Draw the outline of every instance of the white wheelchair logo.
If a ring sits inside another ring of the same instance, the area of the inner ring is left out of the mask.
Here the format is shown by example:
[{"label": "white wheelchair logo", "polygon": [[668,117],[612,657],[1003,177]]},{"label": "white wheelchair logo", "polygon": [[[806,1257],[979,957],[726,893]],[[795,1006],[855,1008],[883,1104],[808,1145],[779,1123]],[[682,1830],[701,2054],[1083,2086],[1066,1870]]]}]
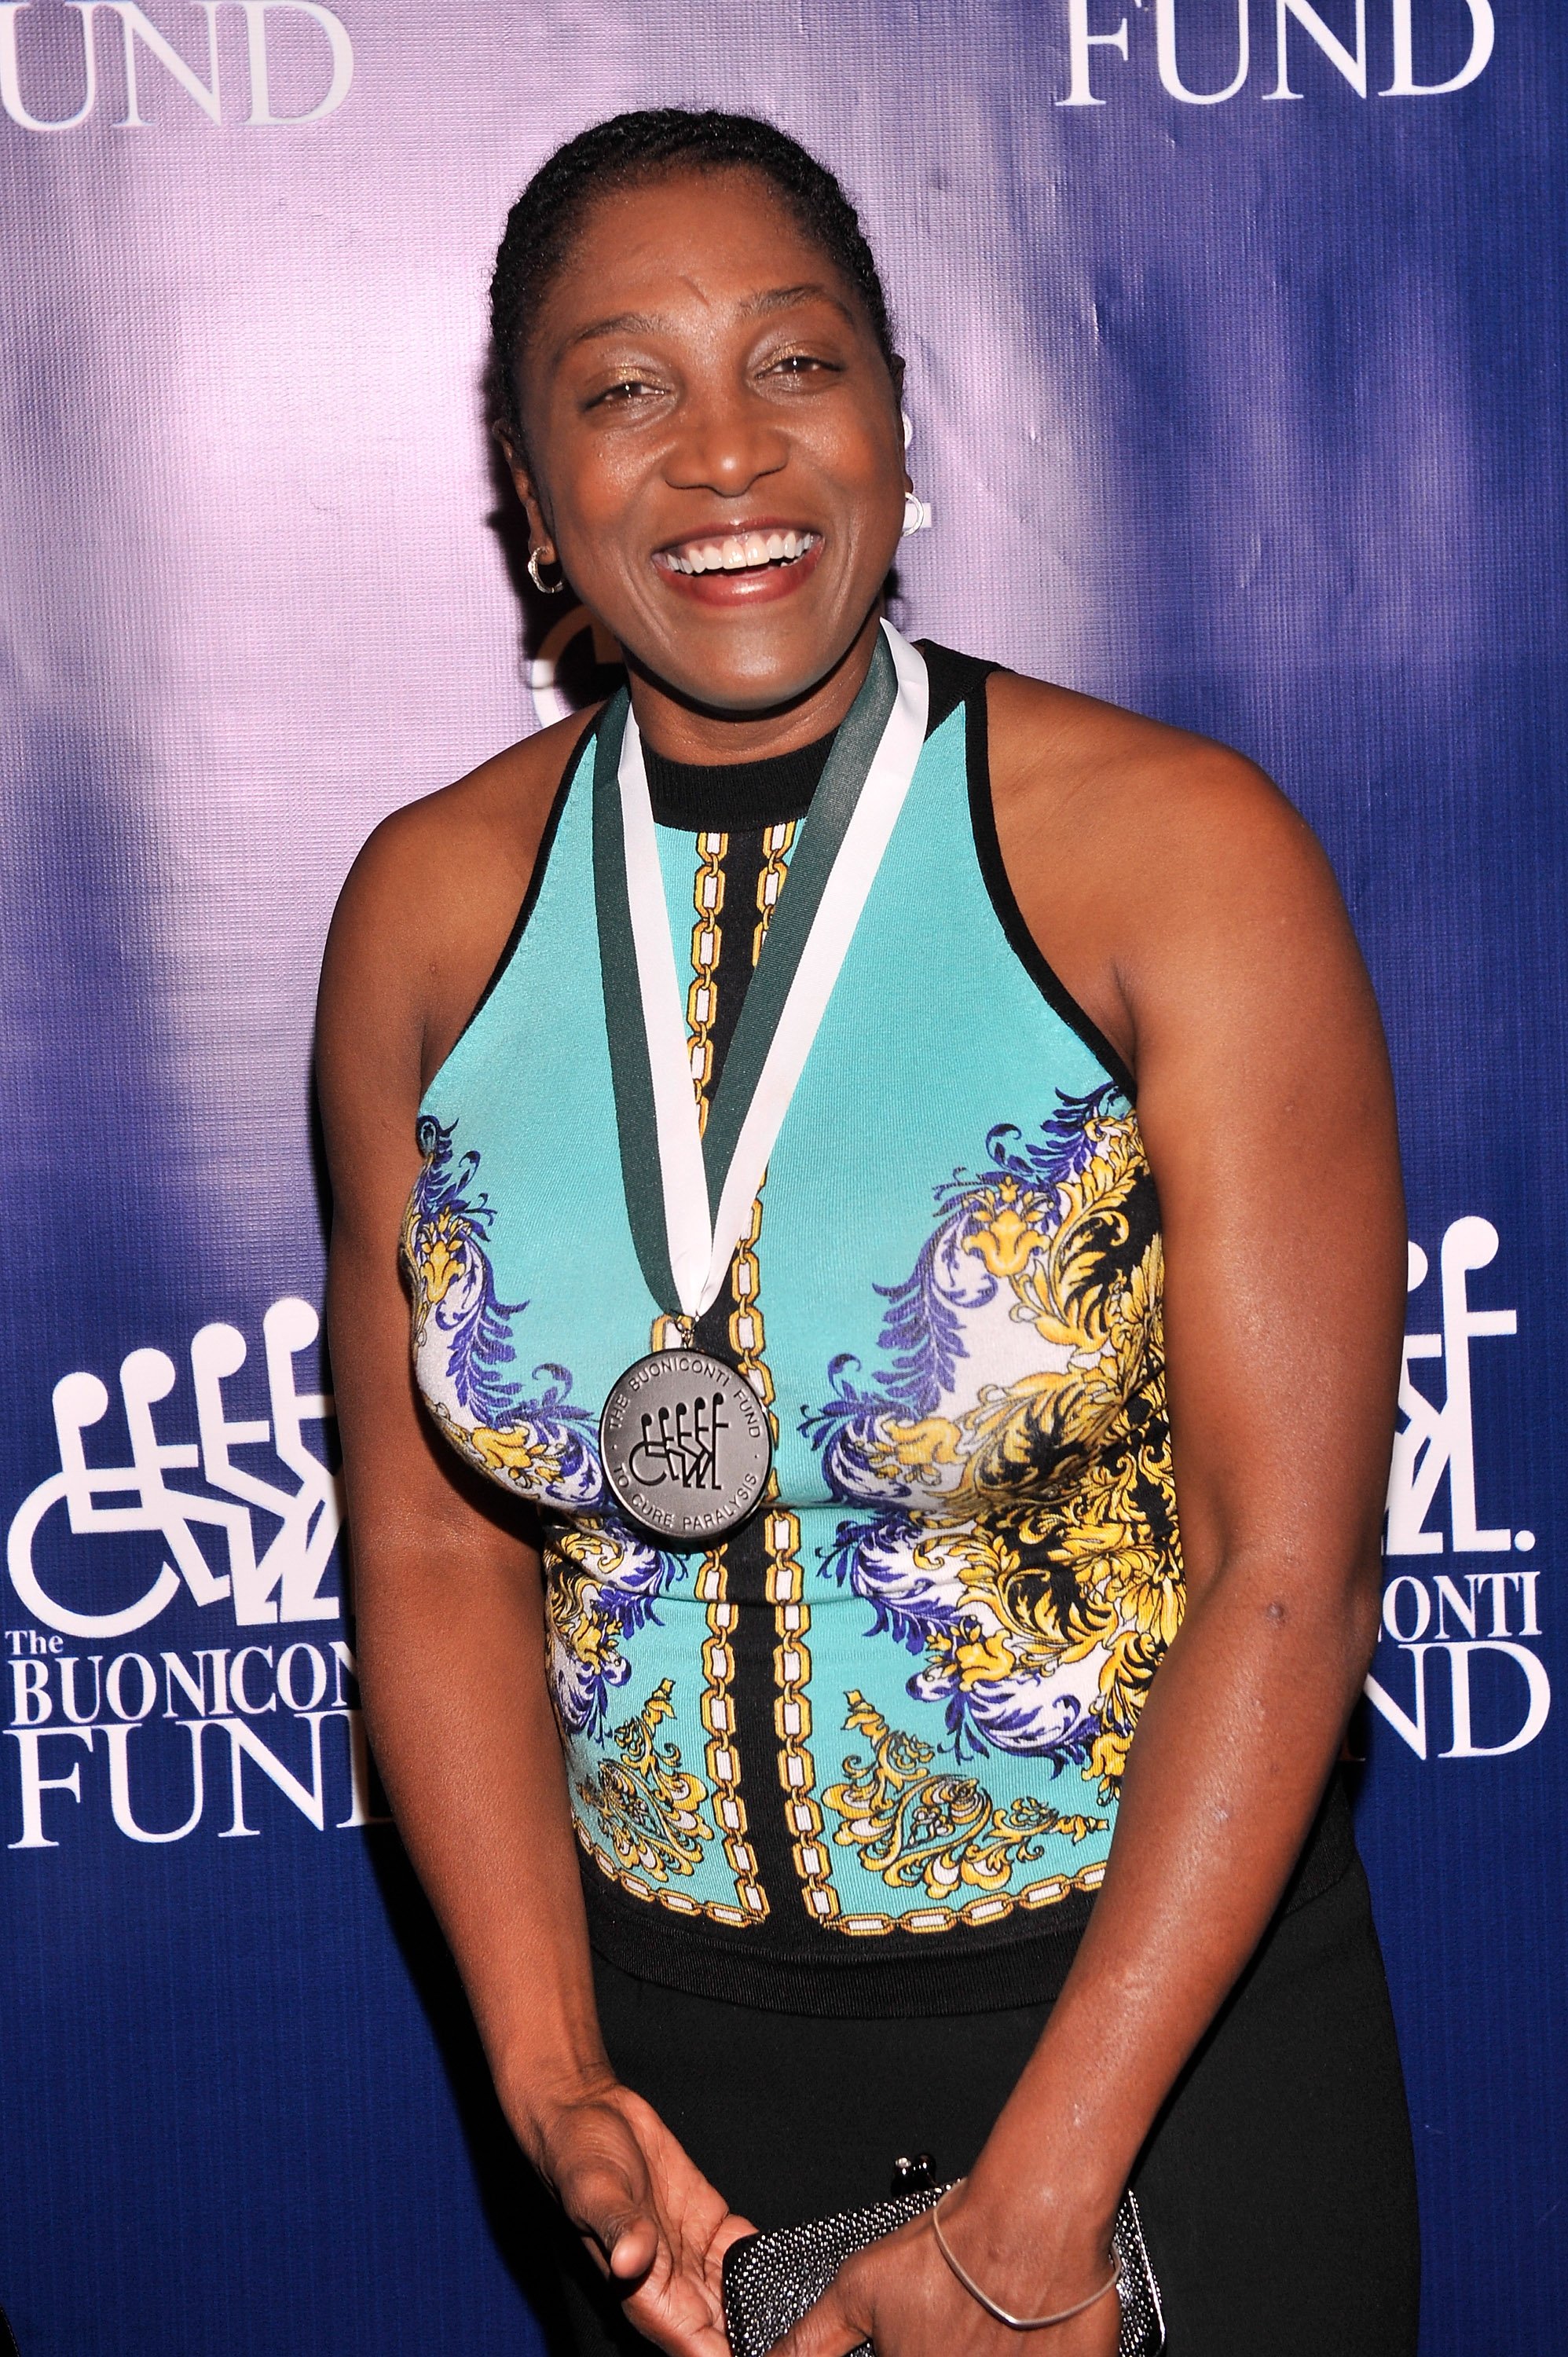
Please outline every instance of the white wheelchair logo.
[{"label": "white wheelchair logo", "polygon": [[[1398,1405],[1405,1420],[1394,1440],[1388,1499],[1387,1554],[1391,1556],[1443,1553],[1444,1534],[1426,1526],[1441,1478],[1447,1473],[1451,1547],[1456,1552],[1530,1551],[1535,1543],[1533,1532],[1478,1526],[1470,1346],[1477,1340],[1517,1335],[1515,1309],[1477,1309],[1468,1301],[1468,1277],[1494,1262],[1500,1243],[1493,1223],[1473,1215],[1452,1222],[1443,1236],[1440,1251],[1442,1331],[1406,1335]],[[1445,1393],[1441,1405],[1427,1398],[1411,1373],[1412,1361],[1440,1361],[1444,1371]],[[1408,1289],[1413,1294],[1424,1284],[1429,1269],[1428,1256],[1412,1242],[1409,1247]]]},{"label": "white wheelchair logo", "polygon": [[[320,1319],[304,1299],[285,1297],[266,1310],[263,1327],[272,1414],[270,1419],[230,1420],[221,1386],[245,1364],[247,1341],[235,1327],[213,1322],[196,1333],[189,1351],[200,1445],[159,1439],[152,1410],[176,1388],[177,1365],[165,1351],[149,1348],[133,1351],[121,1364],[120,1384],[133,1462],[109,1468],[89,1467],[83,1434],[107,1413],[111,1394],[98,1376],[82,1370],[56,1383],[52,1400],[61,1468],[34,1489],[12,1520],[6,1547],[11,1585],[32,1615],[54,1629],[84,1639],[122,1637],[145,1626],[169,1607],[183,1579],[199,1606],[229,1600],[240,1626],[337,1619],[341,1599],[318,1593],[341,1525],[341,1502],[336,1476],[305,1443],[302,1426],[333,1415],[330,1396],[295,1391],[294,1358],[317,1341]],[[48,1594],[34,1566],[34,1544],[48,1514],[63,1501],[73,1536],[156,1531],[163,1535],[169,1556],[145,1594],[119,1610],[93,1614],[69,1608]],[[295,1486],[281,1487],[237,1466],[230,1452],[269,1443]],[[214,1496],[170,1486],[165,1474],[199,1467]],[[258,1558],[251,1517],[257,1506],[279,1526]],[[227,1568],[215,1571],[197,1531],[210,1531],[225,1549]]]}]

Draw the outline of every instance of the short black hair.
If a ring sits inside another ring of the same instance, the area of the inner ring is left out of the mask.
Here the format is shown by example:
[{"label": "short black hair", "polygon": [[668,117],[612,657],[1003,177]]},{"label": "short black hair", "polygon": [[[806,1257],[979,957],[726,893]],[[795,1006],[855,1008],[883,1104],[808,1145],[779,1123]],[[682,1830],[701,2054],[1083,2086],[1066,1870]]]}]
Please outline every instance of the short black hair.
[{"label": "short black hair", "polygon": [[805,233],[854,287],[896,383],[900,371],[885,291],[854,207],[835,176],[790,136],[762,118],[717,111],[664,108],[624,113],[592,126],[557,148],[534,175],[510,209],[494,267],[491,287],[492,358],[490,396],[493,421],[516,449],[522,444],[518,369],[530,328],[593,202],[603,195],[675,168],[708,171],[745,167],[761,176],[784,201]]}]

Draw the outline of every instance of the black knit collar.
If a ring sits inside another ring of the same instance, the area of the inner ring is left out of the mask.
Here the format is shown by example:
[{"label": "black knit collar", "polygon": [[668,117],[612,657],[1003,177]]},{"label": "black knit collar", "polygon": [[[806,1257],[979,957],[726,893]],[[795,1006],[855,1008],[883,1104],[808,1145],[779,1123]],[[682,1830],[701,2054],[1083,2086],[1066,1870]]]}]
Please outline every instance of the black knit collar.
[{"label": "black knit collar", "polygon": [[658,823],[693,833],[703,831],[747,832],[800,819],[808,812],[836,735],[836,730],[806,746],[782,755],[742,762],[708,765],[676,762],[664,758],[644,740],[644,757],[653,816]]}]

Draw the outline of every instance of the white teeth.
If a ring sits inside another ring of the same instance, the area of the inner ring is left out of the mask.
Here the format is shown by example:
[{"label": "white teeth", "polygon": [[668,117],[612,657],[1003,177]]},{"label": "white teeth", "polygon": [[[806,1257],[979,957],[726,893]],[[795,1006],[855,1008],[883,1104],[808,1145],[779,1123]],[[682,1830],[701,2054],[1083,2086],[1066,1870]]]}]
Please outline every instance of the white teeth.
[{"label": "white teeth", "polygon": [[814,544],[815,534],[792,531],[752,532],[727,536],[725,540],[689,544],[682,550],[663,551],[659,560],[671,570],[685,575],[700,575],[709,571],[759,569],[770,564],[793,561]]}]

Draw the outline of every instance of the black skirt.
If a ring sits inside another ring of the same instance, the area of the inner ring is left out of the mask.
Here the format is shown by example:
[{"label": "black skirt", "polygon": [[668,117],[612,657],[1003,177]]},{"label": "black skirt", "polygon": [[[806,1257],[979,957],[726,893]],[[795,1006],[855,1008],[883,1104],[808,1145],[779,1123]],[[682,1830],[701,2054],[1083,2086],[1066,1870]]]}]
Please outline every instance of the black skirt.
[{"label": "black skirt", "polygon": [[[1330,1887],[1283,1910],[1164,2109],[1133,2179],[1166,2317],[1169,2357],[1411,2357],[1416,2347],[1419,2257],[1412,2138],[1388,1994],[1363,1869],[1353,1855]],[[653,2105],[734,2210],[765,2227],[780,2225],[882,2198],[898,2156],[929,2151],[942,2178],[969,2169],[1036,2042],[1050,2006],[901,2019],[833,2019],[751,2009],[662,1987],[596,1959],[596,1980],[605,2040],[618,2073]],[[550,2337],[579,2357],[648,2351],[579,2252],[562,2242],[563,2319]]]}]

